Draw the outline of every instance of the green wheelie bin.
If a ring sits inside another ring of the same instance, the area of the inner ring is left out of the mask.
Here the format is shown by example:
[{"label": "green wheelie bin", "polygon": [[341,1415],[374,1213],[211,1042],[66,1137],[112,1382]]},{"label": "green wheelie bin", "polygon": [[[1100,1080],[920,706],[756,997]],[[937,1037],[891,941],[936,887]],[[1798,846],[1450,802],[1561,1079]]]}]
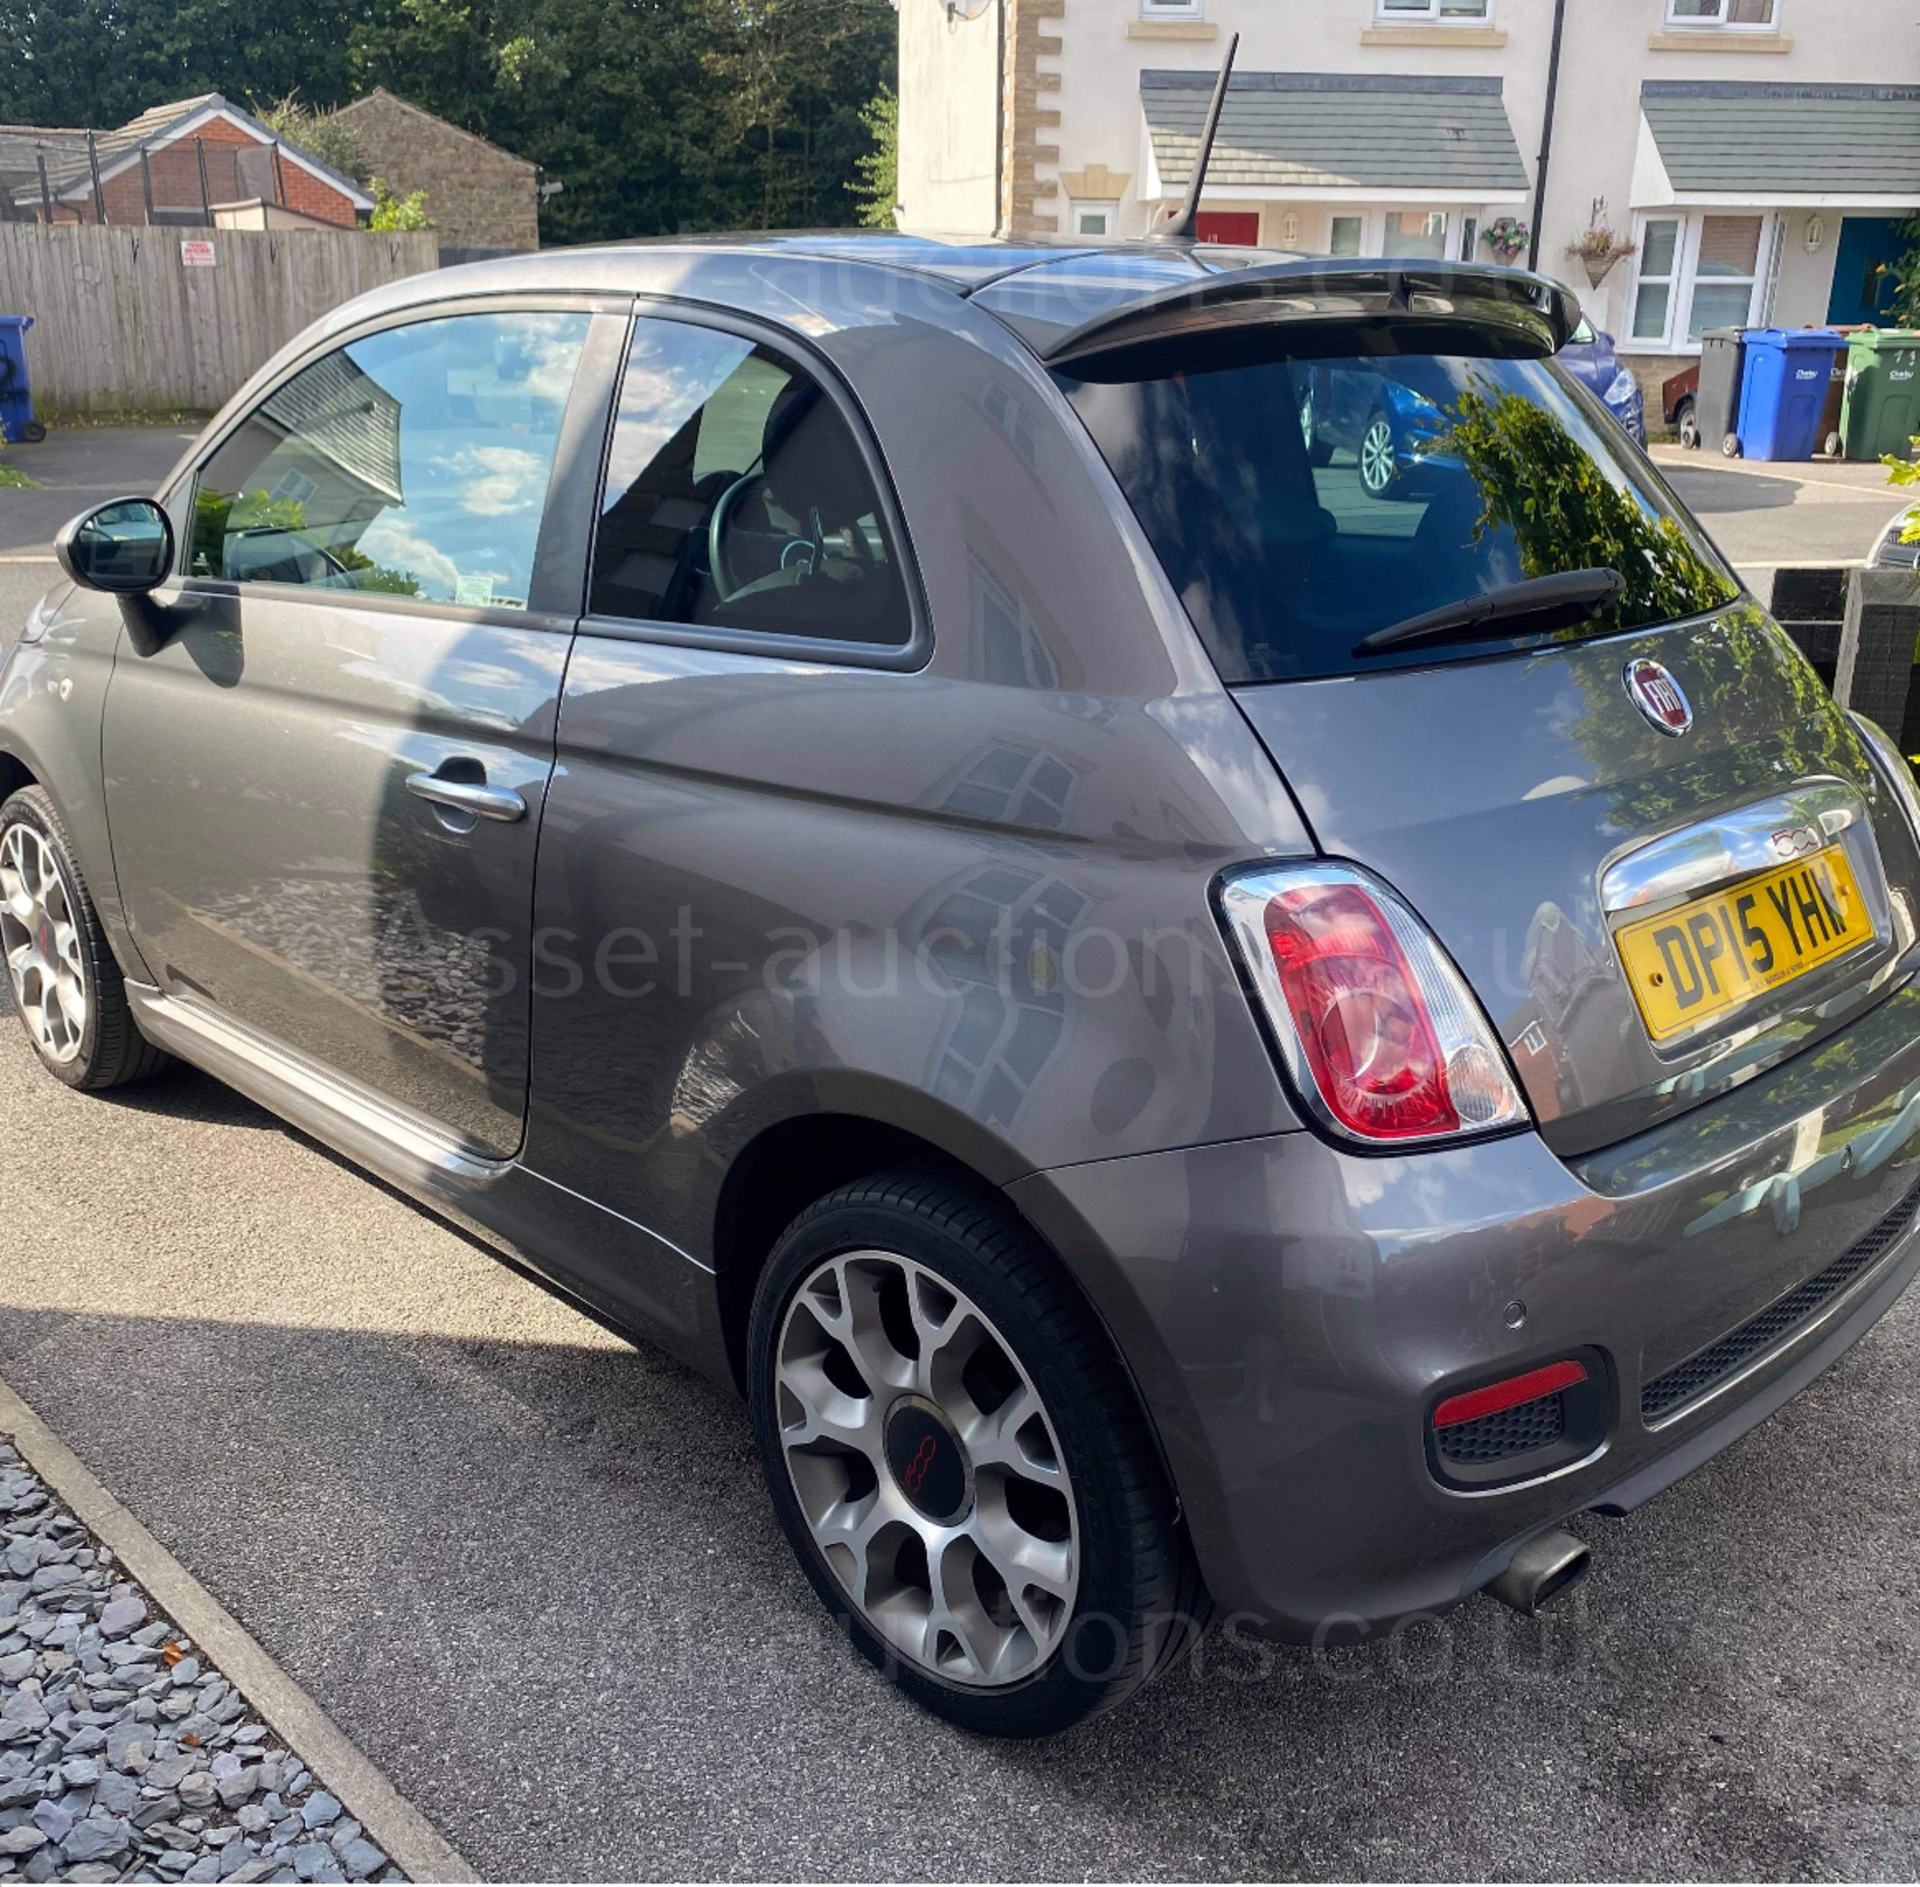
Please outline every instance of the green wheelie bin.
[{"label": "green wheelie bin", "polygon": [[1848,460],[1872,461],[1888,454],[1911,456],[1915,436],[1920,434],[1920,330],[1876,329],[1855,333],[1849,342],[1846,391],[1841,420],[1843,455]]}]

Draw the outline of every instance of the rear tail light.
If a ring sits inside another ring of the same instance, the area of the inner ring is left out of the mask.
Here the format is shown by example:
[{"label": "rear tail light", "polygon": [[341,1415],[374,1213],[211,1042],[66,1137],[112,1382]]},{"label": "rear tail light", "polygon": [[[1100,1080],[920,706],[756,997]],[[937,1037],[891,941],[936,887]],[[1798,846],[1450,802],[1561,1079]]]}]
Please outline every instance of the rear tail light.
[{"label": "rear tail light", "polygon": [[1411,912],[1380,883],[1352,866],[1317,864],[1262,868],[1226,881],[1221,894],[1224,910],[1297,1091],[1321,1124],[1349,1139],[1371,1144],[1423,1142],[1501,1130],[1525,1123],[1527,1113],[1497,1040],[1456,970]]}]

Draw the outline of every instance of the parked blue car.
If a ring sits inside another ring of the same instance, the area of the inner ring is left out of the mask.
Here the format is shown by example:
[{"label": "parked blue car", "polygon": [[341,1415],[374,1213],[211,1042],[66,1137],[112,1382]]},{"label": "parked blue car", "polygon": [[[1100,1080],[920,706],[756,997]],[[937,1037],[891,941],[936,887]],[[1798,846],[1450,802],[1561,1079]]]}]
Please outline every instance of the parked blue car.
[{"label": "parked blue car", "polygon": [[[1361,490],[1373,499],[1428,496],[1437,477],[1459,466],[1434,450],[1434,441],[1447,424],[1444,408],[1455,390],[1438,382],[1427,391],[1417,384],[1424,365],[1413,361],[1392,372],[1383,361],[1366,372],[1320,363],[1305,370],[1300,423],[1314,468],[1329,467],[1337,451],[1350,452]],[[1556,358],[1574,377],[1593,390],[1623,429],[1643,447],[1646,440],[1643,397],[1635,377],[1619,361],[1611,335],[1595,330],[1583,316],[1573,338]]]},{"label": "parked blue car", "polygon": [[1571,341],[1556,355],[1559,362],[1600,397],[1607,409],[1637,443],[1644,447],[1646,440],[1643,394],[1636,379],[1619,359],[1612,336],[1595,329],[1583,315]]},{"label": "parked blue car", "polygon": [[1313,468],[1329,466],[1338,449],[1352,452],[1362,490],[1374,499],[1416,495],[1424,487],[1423,469],[1432,463],[1426,449],[1447,424],[1440,405],[1405,380],[1383,371],[1360,372],[1318,363],[1308,370],[1301,405],[1301,427]]}]

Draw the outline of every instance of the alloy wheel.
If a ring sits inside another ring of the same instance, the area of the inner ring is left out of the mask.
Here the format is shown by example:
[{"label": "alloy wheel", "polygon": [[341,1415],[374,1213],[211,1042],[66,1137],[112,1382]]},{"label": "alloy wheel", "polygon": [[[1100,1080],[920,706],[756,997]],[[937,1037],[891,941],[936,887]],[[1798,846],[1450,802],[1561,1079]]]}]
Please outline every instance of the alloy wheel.
[{"label": "alloy wheel", "polygon": [[75,918],[71,893],[57,854],[38,829],[18,821],[0,833],[0,952],[4,952],[13,1000],[33,1038],[50,1061],[68,1064],[80,1054],[91,1008],[80,927]]},{"label": "alloy wheel", "polygon": [[782,1453],[804,1521],[850,1602],[894,1652],[951,1683],[982,1688],[1009,1685],[1039,1671],[1061,1645],[1073,1615],[1080,1577],[1079,1527],[1071,1481],[1042,1397],[1002,1334],[979,1308],[940,1275],[895,1252],[864,1250],[836,1255],[809,1274],[787,1308],[776,1351],[775,1386]]},{"label": "alloy wheel", "polygon": [[1361,482],[1368,494],[1375,497],[1383,496],[1393,483],[1396,470],[1395,450],[1392,429],[1384,416],[1376,415],[1367,428],[1362,440],[1359,455],[1359,467]]}]

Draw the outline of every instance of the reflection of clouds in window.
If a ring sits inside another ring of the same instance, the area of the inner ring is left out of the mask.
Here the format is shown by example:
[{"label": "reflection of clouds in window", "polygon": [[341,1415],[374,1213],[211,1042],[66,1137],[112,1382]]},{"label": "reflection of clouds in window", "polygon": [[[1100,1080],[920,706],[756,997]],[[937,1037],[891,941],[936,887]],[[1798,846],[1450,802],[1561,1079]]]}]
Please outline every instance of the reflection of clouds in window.
[{"label": "reflection of clouds in window", "polygon": [[459,507],[472,515],[497,516],[538,506],[544,497],[551,462],[547,457],[518,447],[471,445],[432,461],[435,469],[449,475],[459,486]]},{"label": "reflection of clouds in window", "polygon": [[360,537],[356,549],[383,568],[409,571],[417,578],[423,591],[431,595],[445,593],[440,600],[450,597],[458,583],[460,574],[452,560],[409,526],[403,513],[389,512],[374,521]]},{"label": "reflection of clouds in window", "polygon": [[622,386],[619,420],[614,436],[607,486],[607,504],[615,503],[752,351],[751,341],[678,323],[651,323],[643,320],[638,326]]},{"label": "reflection of clouds in window", "polygon": [[492,317],[496,327],[494,358],[500,381],[518,386],[536,398],[564,401],[569,393],[579,355],[581,318],[573,315],[524,315]]}]

